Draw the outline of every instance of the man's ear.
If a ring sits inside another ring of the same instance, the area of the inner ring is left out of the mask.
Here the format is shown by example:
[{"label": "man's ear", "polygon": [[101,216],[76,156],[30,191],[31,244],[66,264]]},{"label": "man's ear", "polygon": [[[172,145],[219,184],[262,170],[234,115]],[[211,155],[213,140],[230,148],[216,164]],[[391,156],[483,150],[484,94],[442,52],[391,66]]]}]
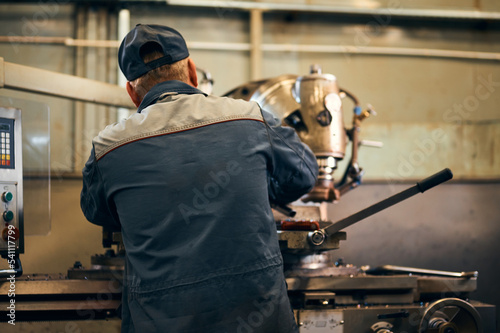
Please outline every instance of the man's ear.
[{"label": "man's ear", "polygon": [[198,87],[198,80],[197,76],[196,67],[193,60],[190,58],[188,58],[188,72],[189,76],[188,78],[190,82],[187,82],[194,87]]},{"label": "man's ear", "polygon": [[141,104],[142,100],[129,82],[127,82],[126,85],[126,89],[131,99],[136,107],[137,107]]}]

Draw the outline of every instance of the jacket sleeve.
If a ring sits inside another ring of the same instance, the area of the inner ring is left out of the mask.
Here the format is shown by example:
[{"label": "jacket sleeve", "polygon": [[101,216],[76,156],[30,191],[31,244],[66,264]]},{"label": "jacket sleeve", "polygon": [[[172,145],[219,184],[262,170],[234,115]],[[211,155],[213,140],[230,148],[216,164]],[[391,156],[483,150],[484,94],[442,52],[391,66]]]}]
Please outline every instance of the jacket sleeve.
[{"label": "jacket sleeve", "polygon": [[104,183],[95,158],[94,148],[92,148],[91,154],[82,172],[83,176],[83,187],[81,193],[80,204],[83,213],[89,222],[101,226],[110,231],[120,231],[120,226],[114,206],[108,199],[104,187]]},{"label": "jacket sleeve", "polygon": [[318,174],[318,166],[315,156],[308,146],[301,141],[294,129],[285,126],[281,126],[280,121],[267,111],[262,110],[262,112],[266,126],[271,149],[271,164],[269,167],[269,177],[268,182],[269,196],[272,203],[284,204],[295,201],[308,192],[314,187]]}]

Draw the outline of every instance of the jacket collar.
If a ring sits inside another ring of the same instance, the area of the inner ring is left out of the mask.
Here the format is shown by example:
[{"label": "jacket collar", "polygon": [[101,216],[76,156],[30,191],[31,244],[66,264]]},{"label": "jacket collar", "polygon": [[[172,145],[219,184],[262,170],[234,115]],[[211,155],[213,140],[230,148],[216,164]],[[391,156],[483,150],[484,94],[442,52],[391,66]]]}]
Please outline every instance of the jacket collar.
[{"label": "jacket collar", "polygon": [[149,106],[156,103],[160,97],[166,93],[191,94],[202,94],[207,95],[200,90],[186,83],[180,81],[174,80],[169,80],[156,84],[145,96],[138,108],[137,112],[140,113],[144,109]]}]

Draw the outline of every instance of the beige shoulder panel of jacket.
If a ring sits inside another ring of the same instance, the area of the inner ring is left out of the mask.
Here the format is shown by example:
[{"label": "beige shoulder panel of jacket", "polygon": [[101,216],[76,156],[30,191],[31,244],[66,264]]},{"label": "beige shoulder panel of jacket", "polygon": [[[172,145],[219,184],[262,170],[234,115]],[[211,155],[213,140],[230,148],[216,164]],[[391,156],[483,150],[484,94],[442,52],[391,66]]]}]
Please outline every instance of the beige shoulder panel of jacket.
[{"label": "beige shoulder panel of jacket", "polygon": [[257,103],[216,96],[206,96],[201,94],[183,95],[177,95],[165,94],[158,102],[133,115],[114,124],[108,126],[93,139],[93,143],[97,160],[116,148],[137,140],[189,130],[217,123],[239,120],[252,120],[264,122],[260,108]]}]

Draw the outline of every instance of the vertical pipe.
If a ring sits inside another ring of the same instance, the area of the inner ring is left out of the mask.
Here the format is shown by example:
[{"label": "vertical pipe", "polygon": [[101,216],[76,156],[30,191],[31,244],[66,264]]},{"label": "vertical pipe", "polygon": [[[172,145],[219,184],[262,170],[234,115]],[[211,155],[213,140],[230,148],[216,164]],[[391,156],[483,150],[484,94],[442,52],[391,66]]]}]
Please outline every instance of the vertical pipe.
[{"label": "vertical pipe", "polygon": [[[118,18],[118,25],[117,38],[120,42],[123,39],[130,30],[130,11],[127,9],[122,9],[119,11]],[[118,70],[118,85],[121,86],[125,87],[125,85],[127,81],[126,79],[119,69]]]},{"label": "vertical pipe", "polygon": [[[107,58],[108,48],[96,48],[96,52],[97,58],[95,65],[96,71],[96,80],[103,82],[107,82],[107,74],[108,70],[107,65]],[[108,26],[108,17],[107,8],[103,7],[99,7],[97,11],[96,30],[96,40],[106,40],[108,36],[107,37]],[[95,125],[97,130],[102,130],[110,123],[109,118],[109,108],[104,106],[96,106],[96,121]]]},{"label": "vertical pipe", "polygon": [[[82,169],[84,163],[83,143],[84,111],[84,104],[81,102],[76,102],[75,105],[74,128],[73,149],[73,159],[72,172],[75,173]],[[85,7],[79,6],[75,6],[76,14],[76,39],[85,39],[85,31],[86,11]],[[76,47],[76,54],[75,75],[79,77],[83,77],[85,72],[85,47]]]},{"label": "vertical pipe", "polygon": [[[116,48],[107,48],[106,60],[107,64],[107,82],[114,84],[117,84],[118,76],[117,50]],[[107,40],[117,40],[118,21],[118,17],[117,12],[113,10],[108,12],[108,25]],[[117,118],[117,108],[113,107],[108,107],[107,117],[108,121],[108,125],[110,123],[116,122]]]},{"label": "vertical pipe", "polygon": [[250,42],[251,46],[250,51],[250,72],[251,80],[256,80],[262,78],[262,47],[263,21],[263,15],[262,10],[258,9],[252,9],[250,12]]},{"label": "vertical pipe", "polygon": [[[117,38],[120,42],[130,30],[130,11],[127,9],[121,9],[118,15],[118,25]],[[117,120],[128,117],[130,114],[130,110],[123,108],[119,108],[117,111]],[[120,69],[118,67],[117,72],[118,81],[117,84],[122,87],[125,87],[127,81]]]},{"label": "vertical pipe", "polygon": [[[87,103],[85,104],[84,123],[82,149],[85,151],[91,151],[91,141],[97,134],[99,130],[98,122],[98,118],[102,116],[97,110],[101,107],[98,105]],[[86,55],[86,73],[85,77],[93,80],[97,80],[98,72],[97,66],[99,61],[97,51],[95,47],[88,47]],[[96,40],[98,31],[98,8],[94,6],[90,6],[87,11],[86,32],[88,40]]]}]

